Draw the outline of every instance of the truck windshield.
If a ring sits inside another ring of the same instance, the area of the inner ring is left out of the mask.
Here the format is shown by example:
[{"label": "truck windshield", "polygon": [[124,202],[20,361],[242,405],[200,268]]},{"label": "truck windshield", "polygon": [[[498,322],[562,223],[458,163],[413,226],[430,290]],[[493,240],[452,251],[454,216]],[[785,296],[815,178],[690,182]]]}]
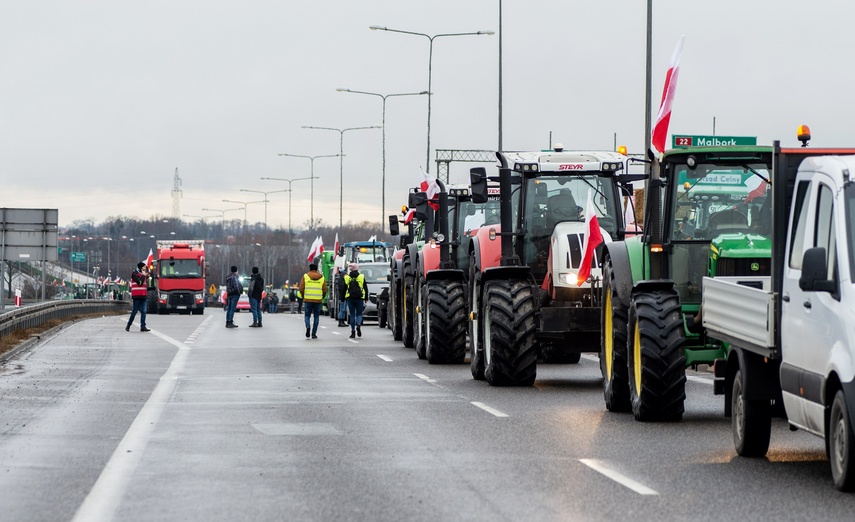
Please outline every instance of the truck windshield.
[{"label": "truck windshield", "polygon": [[770,205],[764,205],[769,185],[764,179],[769,179],[769,170],[765,164],[751,164],[744,167],[731,165],[700,164],[693,170],[684,165],[677,165],[673,174],[676,189],[670,192],[674,203],[670,238],[677,241],[709,241],[721,234],[734,232],[768,234],[764,227],[771,222]]},{"label": "truck windshield", "polygon": [[202,276],[202,268],[196,259],[177,259],[175,260],[161,260],[159,268],[159,276],[163,278],[196,278]]}]

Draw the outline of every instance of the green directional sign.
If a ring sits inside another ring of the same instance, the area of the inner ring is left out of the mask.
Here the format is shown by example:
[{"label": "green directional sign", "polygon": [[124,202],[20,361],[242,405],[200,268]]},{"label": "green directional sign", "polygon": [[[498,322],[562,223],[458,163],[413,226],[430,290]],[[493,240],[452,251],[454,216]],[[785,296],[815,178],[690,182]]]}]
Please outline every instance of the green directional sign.
[{"label": "green directional sign", "polygon": [[757,145],[757,138],[749,136],[723,136],[701,135],[672,135],[672,148],[697,147],[724,146],[753,146]]},{"label": "green directional sign", "polygon": [[70,261],[73,262],[85,262],[85,252],[71,252],[70,255]]}]

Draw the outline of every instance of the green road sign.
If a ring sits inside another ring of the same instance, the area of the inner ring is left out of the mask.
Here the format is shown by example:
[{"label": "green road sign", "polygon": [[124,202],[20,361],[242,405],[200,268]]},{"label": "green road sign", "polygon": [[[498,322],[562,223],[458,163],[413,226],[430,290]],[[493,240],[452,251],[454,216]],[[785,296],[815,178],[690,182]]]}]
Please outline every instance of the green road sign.
[{"label": "green road sign", "polygon": [[85,262],[85,252],[71,252],[70,255],[70,261],[73,262]]},{"label": "green road sign", "polygon": [[715,146],[753,146],[757,145],[757,138],[749,136],[722,136],[700,135],[672,135],[672,148],[692,147]]}]

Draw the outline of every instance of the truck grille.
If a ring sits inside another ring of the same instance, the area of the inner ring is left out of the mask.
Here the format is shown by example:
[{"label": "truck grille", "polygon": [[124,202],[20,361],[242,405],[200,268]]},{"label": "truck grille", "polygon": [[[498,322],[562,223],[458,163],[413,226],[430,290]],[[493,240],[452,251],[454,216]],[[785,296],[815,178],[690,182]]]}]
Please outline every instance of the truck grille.
[{"label": "truck grille", "polygon": [[177,292],[169,295],[168,300],[168,304],[170,307],[181,306],[191,306],[195,305],[193,293],[187,292]]}]

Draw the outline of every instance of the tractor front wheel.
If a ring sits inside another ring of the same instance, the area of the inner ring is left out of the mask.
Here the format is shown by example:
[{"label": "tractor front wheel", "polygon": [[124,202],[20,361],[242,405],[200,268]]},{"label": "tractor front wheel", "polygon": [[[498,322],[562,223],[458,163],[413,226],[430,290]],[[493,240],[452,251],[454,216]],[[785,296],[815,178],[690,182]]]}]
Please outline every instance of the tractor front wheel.
[{"label": "tractor front wheel", "polygon": [[485,379],[493,386],[530,386],[534,383],[536,375],[537,347],[535,339],[536,326],[535,319],[535,299],[532,285],[526,280],[490,280],[484,286],[483,323],[485,366]]}]

